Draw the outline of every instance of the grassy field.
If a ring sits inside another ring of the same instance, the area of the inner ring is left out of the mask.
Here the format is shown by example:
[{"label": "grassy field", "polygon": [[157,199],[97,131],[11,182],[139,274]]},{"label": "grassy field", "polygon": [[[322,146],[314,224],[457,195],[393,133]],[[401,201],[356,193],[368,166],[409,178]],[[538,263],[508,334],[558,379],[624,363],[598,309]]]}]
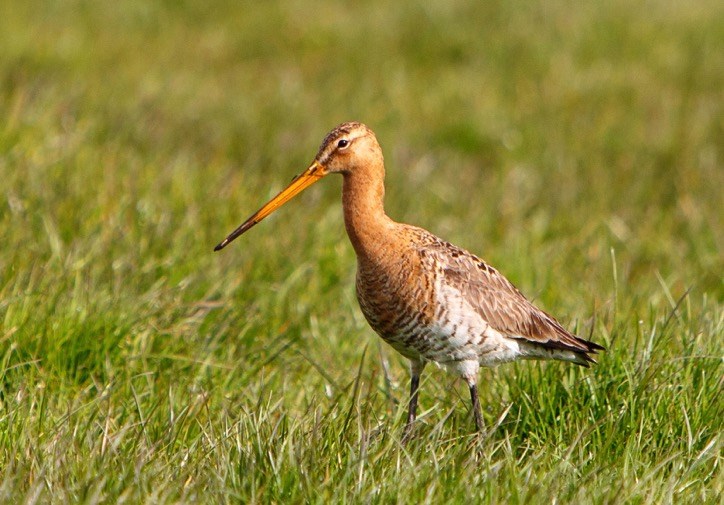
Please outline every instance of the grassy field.
[{"label": "grassy field", "polygon": [[[724,486],[724,365],[724,205],[724,6],[718,0],[630,2],[521,2],[338,2],[30,1],[0,4],[0,503],[130,503],[721,503]],[[401,444],[409,377],[405,362],[366,326],[354,296],[355,257],[343,228],[338,177],[323,181],[219,254],[212,247],[310,162],[327,130],[346,119],[366,122],[377,132],[388,162],[386,211],[396,220],[417,224],[484,257],[566,326],[608,347],[596,368],[583,369],[560,363],[523,363],[482,371],[479,385],[488,435],[475,437],[466,386],[432,366],[423,375],[419,436],[406,446]]]}]

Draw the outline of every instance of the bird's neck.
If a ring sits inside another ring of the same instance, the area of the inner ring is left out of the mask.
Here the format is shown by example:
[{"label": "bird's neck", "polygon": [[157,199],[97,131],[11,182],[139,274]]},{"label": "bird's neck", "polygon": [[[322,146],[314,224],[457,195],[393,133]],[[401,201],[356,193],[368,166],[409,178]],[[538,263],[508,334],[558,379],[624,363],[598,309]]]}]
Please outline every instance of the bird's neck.
[{"label": "bird's neck", "polygon": [[376,170],[368,173],[362,172],[344,173],[343,192],[343,205],[345,225],[348,235],[360,262],[374,261],[385,248],[391,237],[391,231],[395,223],[385,214],[383,203],[384,197],[384,167],[376,167]]}]

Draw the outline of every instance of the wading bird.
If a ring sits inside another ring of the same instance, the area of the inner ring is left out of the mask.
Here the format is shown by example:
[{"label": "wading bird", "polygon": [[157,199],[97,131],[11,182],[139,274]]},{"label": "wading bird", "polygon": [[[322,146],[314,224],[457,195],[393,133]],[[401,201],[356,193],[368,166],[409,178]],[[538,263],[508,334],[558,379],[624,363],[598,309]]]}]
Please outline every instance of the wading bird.
[{"label": "wading bird", "polygon": [[465,380],[469,388],[476,427],[482,433],[483,423],[477,388],[478,368],[521,359],[550,359],[566,361],[585,366],[595,362],[590,355],[605,348],[566,331],[552,316],[534,306],[501,274],[478,257],[441,239],[421,228],[396,222],[387,216],[383,207],[385,169],[382,151],[374,133],[366,125],[356,122],[347,122],[336,127],[326,136],[312,164],[279,193],[214,248],[217,252],[303,190],[327,174],[338,173],[343,176],[342,198],[345,227],[358,259],[356,290],[361,310],[372,328],[391,346],[410,361],[411,383],[408,415],[405,433],[409,433],[416,416],[420,375],[428,361],[436,363]]}]

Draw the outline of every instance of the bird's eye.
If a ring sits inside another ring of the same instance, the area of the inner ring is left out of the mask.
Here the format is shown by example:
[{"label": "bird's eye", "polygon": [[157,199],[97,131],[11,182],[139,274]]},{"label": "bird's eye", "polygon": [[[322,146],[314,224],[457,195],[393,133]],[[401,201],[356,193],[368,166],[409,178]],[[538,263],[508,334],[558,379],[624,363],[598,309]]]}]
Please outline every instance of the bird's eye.
[{"label": "bird's eye", "polygon": [[347,147],[349,145],[349,141],[346,139],[340,139],[337,144],[337,147],[342,149]]}]

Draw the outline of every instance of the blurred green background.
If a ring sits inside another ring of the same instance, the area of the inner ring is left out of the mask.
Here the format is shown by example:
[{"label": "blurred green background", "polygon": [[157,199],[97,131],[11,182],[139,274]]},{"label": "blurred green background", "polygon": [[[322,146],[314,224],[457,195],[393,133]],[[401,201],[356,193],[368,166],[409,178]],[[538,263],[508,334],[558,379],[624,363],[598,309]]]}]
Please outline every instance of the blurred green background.
[{"label": "blurred green background", "polygon": [[[724,7],[719,1],[585,2],[548,1],[333,2],[45,1],[0,2],[0,393],[0,496],[5,501],[260,502],[479,500],[493,502],[714,502],[721,494],[723,285]],[[343,228],[338,181],[330,176],[219,254],[212,247],[310,162],[327,130],[346,120],[363,121],[375,131],[387,158],[387,212],[396,220],[419,225],[485,258],[566,325],[610,348],[593,371],[529,363],[483,372],[481,397],[487,424],[501,423],[481,448],[470,444],[472,427],[463,389],[441,371],[427,370],[422,387],[423,430],[409,448],[398,444],[408,381],[405,363],[366,327],[353,294],[355,259]]]}]

